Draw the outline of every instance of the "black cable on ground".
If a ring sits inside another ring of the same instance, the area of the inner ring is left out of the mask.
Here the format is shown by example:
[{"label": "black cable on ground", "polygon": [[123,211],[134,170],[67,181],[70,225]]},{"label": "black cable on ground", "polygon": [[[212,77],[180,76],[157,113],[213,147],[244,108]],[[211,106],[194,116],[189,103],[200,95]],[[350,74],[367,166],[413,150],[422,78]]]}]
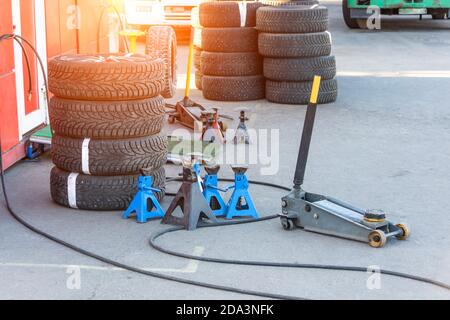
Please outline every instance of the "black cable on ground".
[{"label": "black cable on ground", "polygon": [[[0,176],[3,193],[7,209],[13,218],[18,222],[33,232],[48,239],[85,256],[87,256],[99,261],[125,270],[163,280],[216,290],[227,292],[272,299],[285,300],[307,300],[302,298],[284,295],[274,294],[257,291],[248,290],[213,284],[198,281],[190,280],[149,271],[118,262],[89,251],[62,240],[35,227],[26,221],[17,214],[12,207],[9,201],[6,186],[5,177],[3,169],[3,161],[0,155]],[[259,220],[254,220],[250,221],[240,221],[240,223],[246,223],[255,222]]]},{"label": "black cable on ground", "polygon": [[[308,269],[356,272],[367,273],[369,269],[364,267],[342,266],[315,264],[280,263],[274,262],[253,261],[245,260],[232,260],[193,255],[182,253],[167,249],[157,244],[157,240],[165,235],[184,230],[180,228],[174,228],[168,230],[162,231],[152,236],[149,241],[150,246],[154,249],[162,253],[172,256],[186,259],[219,264],[254,266],[266,267],[285,268]],[[442,288],[450,291],[450,285],[439,281],[419,276],[407,274],[405,273],[381,269],[379,272],[385,275],[421,282]],[[216,224],[198,226],[200,228],[208,228],[229,226],[251,222],[253,221],[233,221]],[[249,182],[254,185],[266,186],[286,191],[291,191],[291,189],[274,184],[255,181]],[[256,222],[260,222],[279,218],[279,216],[271,216]],[[179,181],[183,180],[179,178],[169,178],[168,182]],[[220,182],[230,182],[235,181],[228,179],[221,179]]]}]

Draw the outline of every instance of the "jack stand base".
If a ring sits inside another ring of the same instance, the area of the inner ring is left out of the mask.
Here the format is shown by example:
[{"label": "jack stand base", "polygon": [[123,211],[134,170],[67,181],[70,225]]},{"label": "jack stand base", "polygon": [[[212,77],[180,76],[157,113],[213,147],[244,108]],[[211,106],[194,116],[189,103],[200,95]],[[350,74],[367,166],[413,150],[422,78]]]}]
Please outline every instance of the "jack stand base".
[{"label": "jack stand base", "polygon": [[220,170],[220,166],[215,166],[213,167],[206,167],[205,169],[208,174],[205,178],[205,187],[204,196],[207,202],[210,206],[215,216],[220,217],[225,216],[228,208],[219,191],[218,184],[218,175],[217,175]]},{"label": "jack stand base", "polygon": [[[206,218],[214,223],[218,223],[218,221],[214,215],[205,198],[196,179],[193,179],[191,168],[184,168],[183,179],[183,183],[175,198],[168,209],[164,218],[161,224],[166,224],[182,226],[188,231],[196,230],[202,218]],[[175,211],[179,206],[182,212],[182,217],[178,217],[174,216]]]},{"label": "jack stand base", "polygon": [[248,190],[249,186],[249,182],[245,174],[248,168],[240,167],[234,167],[233,170],[235,173],[235,189],[228,206],[226,219],[231,220],[237,217],[248,217],[258,219],[259,215],[255,207],[252,199]]},{"label": "jack stand base", "polygon": [[125,219],[129,219],[135,212],[136,218],[138,223],[146,223],[150,220],[164,217],[165,214],[158,201],[154,193],[155,192],[161,192],[161,190],[152,187],[153,183],[153,180],[151,176],[140,176],[138,182],[138,192],[127,210],[122,217]]}]

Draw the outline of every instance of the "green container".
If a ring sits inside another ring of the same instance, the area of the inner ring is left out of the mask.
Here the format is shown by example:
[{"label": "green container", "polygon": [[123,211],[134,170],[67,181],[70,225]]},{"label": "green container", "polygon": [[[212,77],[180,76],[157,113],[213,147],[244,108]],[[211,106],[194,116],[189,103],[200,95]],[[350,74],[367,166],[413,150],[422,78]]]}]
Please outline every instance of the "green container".
[{"label": "green container", "polygon": [[416,16],[431,15],[435,19],[448,19],[450,14],[450,0],[343,0],[343,13],[345,22],[349,28],[365,28],[367,19],[374,15],[372,8],[379,8],[381,15],[418,15]]}]

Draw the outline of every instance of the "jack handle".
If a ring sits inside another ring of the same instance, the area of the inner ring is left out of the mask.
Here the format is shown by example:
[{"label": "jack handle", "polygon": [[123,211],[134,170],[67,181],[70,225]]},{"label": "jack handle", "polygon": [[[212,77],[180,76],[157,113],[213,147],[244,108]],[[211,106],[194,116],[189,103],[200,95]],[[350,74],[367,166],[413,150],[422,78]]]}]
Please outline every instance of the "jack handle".
[{"label": "jack handle", "polygon": [[316,76],[313,83],[312,92],[310,102],[307,109],[303,131],[299,154],[297,163],[295,176],[294,183],[294,189],[299,190],[302,188],[304,181],[309,152],[315,120],[317,108],[318,98],[321,82],[321,76]]},{"label": "jack handle", "polygon": [[187,70],[187,76],[185,92],[185,101],[189,101],[190,95],[191,75],[193,62],[194,48],[194,38],[195,34],[194,27],[191,27],[190,35],[189,52]]}]

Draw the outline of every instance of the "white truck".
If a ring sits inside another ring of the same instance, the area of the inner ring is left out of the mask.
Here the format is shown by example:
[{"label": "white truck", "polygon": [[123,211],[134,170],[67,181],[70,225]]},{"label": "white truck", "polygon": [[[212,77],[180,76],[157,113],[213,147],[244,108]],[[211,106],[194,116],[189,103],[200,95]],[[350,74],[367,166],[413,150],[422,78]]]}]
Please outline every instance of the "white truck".
[{"label": "white truck", "polygon": [[189,28],[191,24],[191,15],[192,9],[200,4],[201,0],[124,0],[124,9],[128,25],[132,25],[141,28],[147,28],[152,25],[169,25],[175,28]]}]

